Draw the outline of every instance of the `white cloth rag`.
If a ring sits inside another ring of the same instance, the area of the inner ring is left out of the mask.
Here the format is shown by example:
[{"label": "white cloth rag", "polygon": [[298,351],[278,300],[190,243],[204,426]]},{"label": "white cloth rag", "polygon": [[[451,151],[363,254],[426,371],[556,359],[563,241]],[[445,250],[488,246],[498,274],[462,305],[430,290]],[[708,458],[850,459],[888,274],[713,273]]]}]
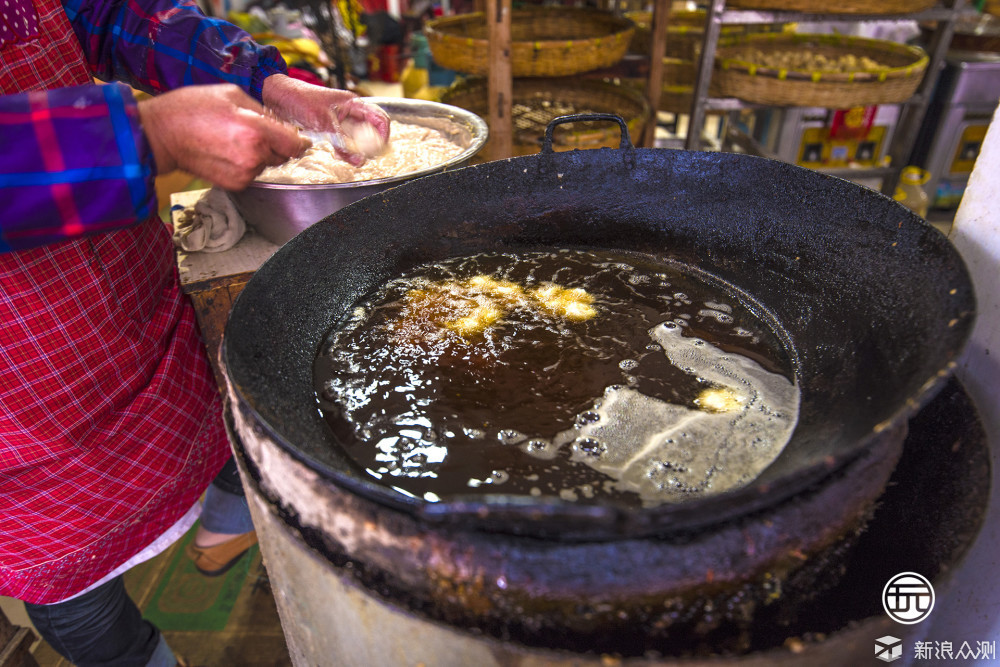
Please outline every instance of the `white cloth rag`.
[{"label": "white cloth rag", "polygon": [[189,252],[221,252],[229,249],[241,239],[246,230],[246,223],[237,210],[227,191],[212,187],[200,197],[190,214],[182,215],[175,226],[173,237],[175,246]]}]

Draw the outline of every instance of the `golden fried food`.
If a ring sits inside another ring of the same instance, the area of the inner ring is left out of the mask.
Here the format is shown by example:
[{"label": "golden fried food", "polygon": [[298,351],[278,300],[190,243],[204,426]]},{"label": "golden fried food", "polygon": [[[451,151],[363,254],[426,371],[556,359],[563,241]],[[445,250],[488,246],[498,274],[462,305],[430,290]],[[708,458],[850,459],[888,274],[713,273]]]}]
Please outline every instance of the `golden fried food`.
[{"label": "golden fried food", "polygon": [[733,390],[727,387],[711,387],[702,391],[694,402],[698,407],[706,412],[715,413],[731,412],[741,410],[746,401],[746,397],[739,394]]},{"label": "golden fried food", "polygon": [[594,297],[581,288],[567,289],[554,284],[549,284],[532,290],[530,293],[542,308],[551,313],[575,321],[583,321],[594,317],[597,311],[592,306]]},{"label": "golden fried food", "polygon": [[398,323],[400,330],[411,331],[420,323],[429,324],[435,327],[453,332],[467,339],[480,334],[499,322],[511,311],[518,308],[529,309],[574,321],[584,321],[595,316],[597,311],[593,306],[594,296],[580,288],[567,288],[551,283],[529,290],[514,282],[483,275],[478,275],[463,281],[448,280],[431,283],[426,288],[410,290],[406,295],[404,312]]}]

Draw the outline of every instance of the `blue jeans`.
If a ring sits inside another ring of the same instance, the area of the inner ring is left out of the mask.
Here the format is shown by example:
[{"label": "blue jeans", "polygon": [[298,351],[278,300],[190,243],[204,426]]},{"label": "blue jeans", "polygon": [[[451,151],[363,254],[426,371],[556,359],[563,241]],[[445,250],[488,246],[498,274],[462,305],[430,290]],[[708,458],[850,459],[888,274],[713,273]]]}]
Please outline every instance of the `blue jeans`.
[{"label": "blue jeans", "polygon": [[[126,592],[123,579],[119,576],[84,594],[64,602],[48,605],[24,604],[27,614],[43,639],[56,651],[78,667],[174,667],[178,662],[157,627],[142,617],[141,612]],[[253,527],[234,460],[230,459],[207,490],[202,513],[202,524],[210,531],[223,533],[242,533],[250,531]]]},{"label": "blue jeans", "polygon": [[200,519],[202,526],[209,531],[226,534],[241,534],[254,530],[242,484],[234,459],[230,458],[207,489]]},{"label": "blue jeans", "polygon": [[159,630],[151,623],[143,619],[138,608],[126,592],[122,577],[119,576],[84,594],[66,602],[49,605],[24,604],[28,615],[37,630],[53,649],[78,667],[175,667],[177,661]]}]

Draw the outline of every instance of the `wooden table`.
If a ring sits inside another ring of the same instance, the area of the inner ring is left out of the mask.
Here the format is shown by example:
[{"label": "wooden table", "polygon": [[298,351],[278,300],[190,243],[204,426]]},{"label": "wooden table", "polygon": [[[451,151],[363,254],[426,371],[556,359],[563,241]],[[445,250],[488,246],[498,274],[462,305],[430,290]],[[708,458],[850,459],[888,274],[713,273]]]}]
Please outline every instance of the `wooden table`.
[{"label": "wooden table", "polygon": [[[234,301],[253,274],[279,247],[248,228],[241,240],[228,250],[214,253],[176,251],[182,289],[192,300],[203,340],[213,368],[220,391],[224,391],[224,379],[218,356],[219,348],[226,323]],[[175,226],[186,210],[190,210],[206,190],[196,190],[171,194],[171,218]]]}]

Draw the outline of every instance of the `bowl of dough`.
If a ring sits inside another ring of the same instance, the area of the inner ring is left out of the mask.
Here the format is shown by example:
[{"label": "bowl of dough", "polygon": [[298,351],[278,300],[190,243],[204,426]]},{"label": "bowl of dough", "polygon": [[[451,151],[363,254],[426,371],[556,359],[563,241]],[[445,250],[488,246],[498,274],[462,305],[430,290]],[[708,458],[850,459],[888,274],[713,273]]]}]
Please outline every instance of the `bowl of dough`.
[{"label": "bowl of dough", "polygon": [[390,117],[390,138],[385,151],[359,167],[354,167],[336,156],[329,142],[318,141],[302,156],[277,167],[268,168],[245,190],[230,193],[235,206],[248,225],[274,244],[282,245],[308,227],[343,207],[365,197],[410,180],[434,173],[465,166],[482,148],[488,137],[487,124],[477,115],[455,106],[418,99],[370,97],[364,99],[381,107]]}]

